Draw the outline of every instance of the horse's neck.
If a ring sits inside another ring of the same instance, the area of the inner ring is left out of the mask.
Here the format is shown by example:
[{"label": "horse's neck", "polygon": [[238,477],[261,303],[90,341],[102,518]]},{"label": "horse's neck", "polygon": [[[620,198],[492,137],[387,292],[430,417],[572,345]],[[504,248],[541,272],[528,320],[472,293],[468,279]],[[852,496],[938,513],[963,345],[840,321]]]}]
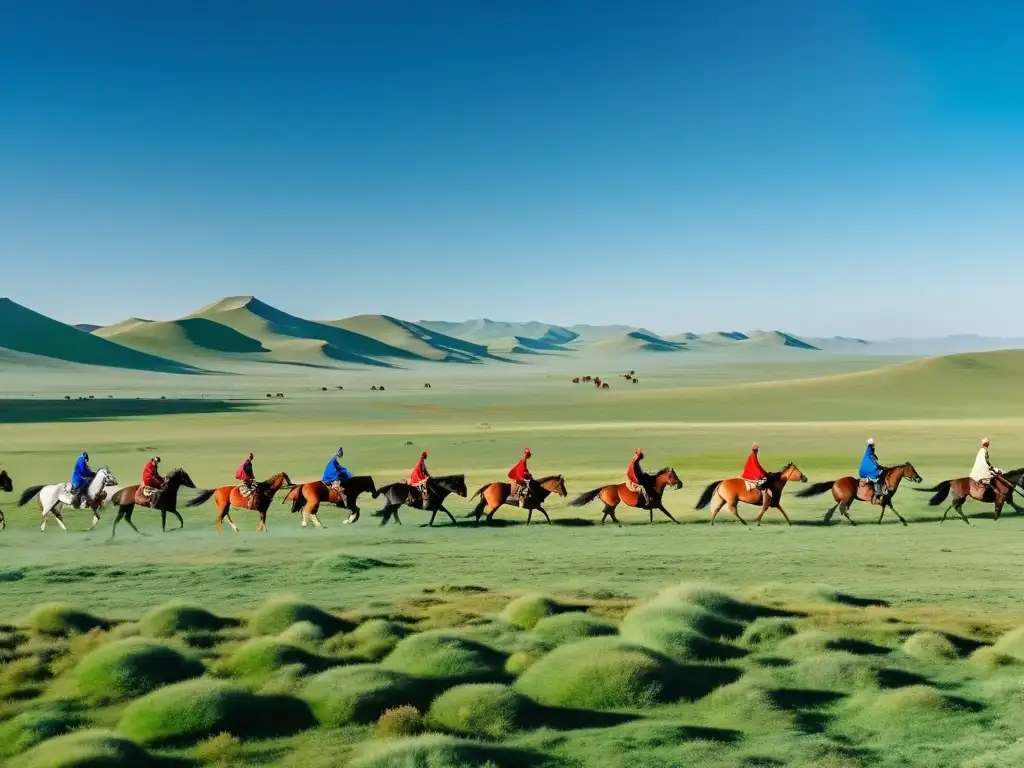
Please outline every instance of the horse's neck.
[{"label": "horse's neck", "polygon": [[89,485],[87,490],[91,493],[95,493],[103,488],[106,478],[106,473],[102,471],[97,472],[95,477]]},{"label": "horse's neck", "polygon": [[904,476],[904,467],[897,467],[889,470],[887,479],[891,479],[892,487],[894,490],[899,487],[900,483]]}]

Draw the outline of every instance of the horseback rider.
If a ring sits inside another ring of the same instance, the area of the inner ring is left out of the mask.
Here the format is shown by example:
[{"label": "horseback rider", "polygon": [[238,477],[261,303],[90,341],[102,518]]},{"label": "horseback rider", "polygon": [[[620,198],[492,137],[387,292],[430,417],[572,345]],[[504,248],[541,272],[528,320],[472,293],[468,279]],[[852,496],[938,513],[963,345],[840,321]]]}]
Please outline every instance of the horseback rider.
[{"label": "horseback rider", "polygon": [[72,492],[72,499],[71,504],[72,508],[77,508],[81,502],[83,497],[87,497],[87,491],[90,484],[97,474],[89,468],[89,458],[88,453],[84,451],[77,460],[75,465],[70,483]]},{"label": "horseback rider", "polygon": [[650,476],[642,470],[640,463],[645,457],[642,449],[638,448],[626,471],[627,485],[632,491],[640,496],[642,501],[642,508],[649,508],[652,504],[652,494],[650,486]]},{"label": "horseback rider", "polygon": [[525,448],[522,457],[516,465],[508,472],[507,476],[511,481],[511,487],[510,494],[518,498],[518,503],[521,508],[526,508],[530,489],[533,477],[528,468],[527,463],[532,454],[530,448]]},{"label": "horseback rider", "polygon": [[759,446],[755,441],[752,445],[751,452],[745,464],[741,477],[744,480],[762,493],[764,504],[764,508],[767,509],[771,495],[771,491],[767,487],[769,480],[769,474],[759,462]]},{"label": "horseback rider", "polygon": [[428,455],[426,451],[422,451],[420,458],[409,476],[408,483],[409,486],[420,491],[422,498],[423,508],[426,509],[429,501],[429,487],[430,475],[426,465],[426,460]]},{"label": "horseback rider", "polygon": [[250,452],[247,457],[238,468],[236,472],[235,479],[241,481],[241,495],[247,499],[257,491],[257,484],[254,477],[253,464],[254,455]]},{"label": "horseback rider", "polygon": [[885,469],[879,462],[876,453],[874,439],[868,438],[865,451],[858,472],[861,481],[872,484],[874,494],[881,502],[888,496],[888,489],[884,479]]},{"label": "horseback rider", "polygon": [[159,473],[159,468],[160,458],[154,455],[145,465],[142,474],[142,483],[144,494],[148,499],[151,506],[156,507],[159,499],[160,493],[166,486],[166,481]]},{"label": "horseback rider", "polygon": [[347,468],[340,464],[339,460],[344,454],[343,448],[339,447],[335,455],[331,457],[323,472],[322,482],[337,493],[338,497],[337,506],[342,507],[348,503],[343,489],[343,481],[352,477],[352,474]]},{"label": "horseback rider", "polygon": [[970,479],[982,486],[993,486],[998,491],[995,487],[995,480],[1002,477],[1002,470],[993,466],[989,457],[989,451],[990,441],[986,438],[982,440],[981,447],[977,453],[974,465],[969,475]]}]

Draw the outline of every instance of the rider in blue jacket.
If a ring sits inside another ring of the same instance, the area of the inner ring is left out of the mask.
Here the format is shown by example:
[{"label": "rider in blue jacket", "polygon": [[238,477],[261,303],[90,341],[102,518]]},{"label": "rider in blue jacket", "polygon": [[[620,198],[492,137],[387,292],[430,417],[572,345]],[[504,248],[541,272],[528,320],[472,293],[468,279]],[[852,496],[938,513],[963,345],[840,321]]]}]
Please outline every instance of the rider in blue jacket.
[{"label": "rider in blue jacket", "polygon": [[338,506],[344,506],[345,502],[345,496],[342,485],[342,482],[352,477],[352,473],[347,468],[340,464],[339,460],[344,454],[343,448],[339,447],[336,453],[329,461],[324,470],[322,478],[322,482],[330,488],[335,490],[339,496]]},{"label": "rider in blue jacket", "polygon": [[872,483],[875,496],[883,500],[888,492],[884,479],[885,468],[881,466],[877,458],[873,439],[869,438],[859,469],[859,477]]},{"label": "rider in blue jacket", "polygon": [[86,492],[89,485],[95,477],[96,473],[89,468],[89,457],[87,452],[83,452],[76,462],[71,479],[71,483],[73,495],[72,500],[72,507],[77,507],[81,501],[82,497]]}]

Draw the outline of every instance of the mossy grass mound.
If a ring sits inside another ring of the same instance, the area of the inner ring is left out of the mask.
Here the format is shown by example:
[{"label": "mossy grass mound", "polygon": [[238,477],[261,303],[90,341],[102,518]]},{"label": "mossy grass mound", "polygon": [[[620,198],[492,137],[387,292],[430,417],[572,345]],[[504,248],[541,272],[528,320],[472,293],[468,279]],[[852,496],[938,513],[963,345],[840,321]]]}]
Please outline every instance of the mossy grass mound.
[{"label": "mossy grass mound", "polygon": [[922,662],[928,663],[932,662],[953,660],[959,658],[959,649],[949,638],[942,634],[930,631],[921,631],[915,633],[907,638],[902,645],[902,651],[908,656]]},{"label": "mossy grass mound", "polygon": [[880,666],[876,658],[839,651],[812,654],[800,659],[788,670],[787,679],[801,687],[810,689],[846,691],[877,688],[879,684]]},{"label": "mossy grass mound", "polygon": [[619,629],[612,623],[584,612],[570,612],[546,617],[539,620],[533,628],[533,634],[549,646],[555,646],[581,639],[596,636],[615,635]]},{"label": "mossy grass mound", "polygon": [[176,634],[198,632],[216,632],[233,623],[229,620],[219,617],[202,607],[189,602],[176,600],[156,607],[144,614],[139,623],[139,629],[142,635],[159,638],[171,637]]},{"label": "mossy grass mound", "polygon": [[222,663],[220,669],[235,677],[246,678],[258,678],[270,675],[285,667],[301,666],[303,672],[319,672],[331,665],[332,661],[312,653],[305,649],[276,637],[256,637],[239,646],[232,655]]},{"label": "mossy grass mound", "polygon": [[540,595],[525,595],[511,601],[504,610],[502,616],[512,625],[524,630],[532,630],[541,619],[558,614],[566,610],[560,603],[546,596]]},{"label": "mossy grass mound", "polygon": [[667,657],[644,647],[630,644],[618,638],[598,637],[560,646],[528,667],[514,684],[515,690],[542,705],[594,709],[640,708],[678,699],[685,693],[681,686],[687,673]]},{"label": "mossy grass mound", "polygon": [[823,653],[836,648],[840,642],[840,638],[830,633],[818,630],[806,630],[791,636],[779,643],[776,650],[780,654],[792,658],[796,658]]},{"label": "mossy grass mound", "polygon": [[697,606],[658,605],[652,604],[630,612],[623,620],[619,630],[622,638],[635,644],[649,648],[680,661],[728,660],[745,655],[745,651],[729,644],[710,638],[695,628],[695,624],[705,626],[714,625],[718,618]]},{"label": "mossy grass mound", "polygon": [[1024,661],[1024,627],[1019,627],[1000,636],[992,646],[993,651],[999,654],[1012,657],[1018,660]]},{"label": "mossy grass mound", "polygon": [[1012,667],[1021,664],[1021,660],[1014,656],[1003,653],[992,647],[988,646],[983,646],[970,655],[968,662],[971,666],[977,669],[992,671],[996,669]]},{"label": "mossy grass mound", "polygon": [[487,646],[450,632],[440,631],[429,631],[409,636],[400,641],[395,648],[380,664],[385,668],[415,677],[428,678],[453,682],[487,682],[500,681],[504,676],[505,655]]},{"label": "mossy grass mound", "polygon": [[44,741],[11,763],[12,768],[146,768],[155,764],[148,752],[137,744],[111,731],[99,730],[83,730]]},{"label": "mossy grass mound", "polygon": [[384,619],[372,619],[362,623],[346,635],[333,638],[325,647],[332,652],[344,652],[369,661],[378,661],[392,651],[399,642],[409,634],[409,630],[401,624]]},{"label": "mossy grass mound", "polygon": [[763,616],[776,615],[776,611],[754,604],[742,601],[712,586],[698,583],[684,583],[662,591],[645,604],[677,605],[684,604],[695,605],[721,617],[738,622],[747,622]]},{"label": "mossy grass mound", "polygon": [[141,638],[129,638],[100,646],[86,655],[73,670],[73,679],[81,693],[90,699],[101,700],[114,700],[132,698],[143,695],[161,686],[201,676],[205,669],[199,661],[186,656],[174,648],[152,640]]},{"label": "mossy grass mound", "polygon": [[786,639],[799,633],[795,624],[789,619],[773,617],[757,619],[746,627],[740,641],[743,646],[752,649],[763,650],[773,648]]},{"label": "mossy grass mound", "polygon": [[305,703],[286,696],[260,696],[236,685],[209,678],[201,678],[160,688],[128,705],[123,712],[118,728],[123,734],[142,744],[182,744],[193,743],[225,732],[240,738],[266,738],[295,732],[311,726],[314,719]]},{"label": "mossy grass mound", "polygon": [[427,734],[421,736],[385,741],[369,745],[358,752],[349,764],[354,768],[477,768],[484,765],[490,768],[528,768],[542,764],[541,756],[528,750],[482,743],[435,734]]},{"label": "mossy grass mound", "polygon": [[928,685],[914,685],[873,694],[860,694],[845,701],[845,708],[860,725],[876,730],[883,731],[895,724],[912,724],[916,727],[927,727],[925,721],[961,715],[969,706],[969,702],[946,694]]},{"label": "mossy grass mound", "polygon": [[509,656],[506,661],[505,668],[506,673],[513,677],[517,677],[527,669],[541,657],[540,653],[529,651],[517,651]]},{"label": "mossy grass mound", "polygon": [[300,621],[291,625],[278,636],[279,640],[301,646],[310,647],[315,647],[319,645],[324,641],[325,637],[321,628],[313,623],[306,621]]},{"label": "mossy grass mound", "polygon": [[325,637],[330,637],[338,633],[350,630],[353,626],[350,622],[327,612],[314,605],[290,598],[275,598],[263,604],[250,616],[249,626],[256,635],[278,635],[297,622],[309,622],[319,627]]},{"label": "mossy grass mound", "polygon": [[782,707],[765,681],[746,677],[734,683],[715,690],[699,705],[707,714],[708,723],[731,728],[741,723],[744,730],[758,733],[773,732],[788,732],[794,728],[793,714]]},{"label": "mossy grass mound", "polygon": [[109,625],[103,619],[64,603],[51,602],[39,605],[33,609],[26,619],[27,628],[38,634],[56,637],[69,637],[86,633],[98,628],[105,628]]},{"label": "mossy grass mound", "polygon": [[81,723],[81,718],[69,707],[59,704],[52,704],[28,710],[0,724],[0,759],[21,753],[41,742],[71,731]]},{"label": "mossy grass mound", "polygon": [[467,684],[453,687],[434,700],[427,715],[426,722],[431,729],[478,738],[500,739],[528,727],[533,719],[534,706],[530,700],[506,685],[498,684]]},{"label": "mossy grass mound", "polygon": [[424,710],[437,689],[433,684],[374,664],[362,664],[334,668],[309,678],[301,693],[319,723],[331,727],[338,727],[353,723],[370,723],[378,719],[386,710],[408,704]]}]

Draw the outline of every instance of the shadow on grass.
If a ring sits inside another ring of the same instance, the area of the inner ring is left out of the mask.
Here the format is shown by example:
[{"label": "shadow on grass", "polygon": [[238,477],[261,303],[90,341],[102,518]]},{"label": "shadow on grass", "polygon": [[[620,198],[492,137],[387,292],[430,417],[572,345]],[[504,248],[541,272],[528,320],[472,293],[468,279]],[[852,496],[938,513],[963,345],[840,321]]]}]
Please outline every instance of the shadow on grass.
[{"label": "shadow on grass", "polygon": [[249,404],[207,399],[108,399],[66,400],[40,400],[36,399],[0,400],[0,422],[10,424],[43,423],[100,420],[142,416],[226,413],[252,409]]},{"label": "shadow on grass", "polygon": [[891,649],[865,641],[848,638],[842,638],[829,643],[828,647],[833,650],[843,651],[857,655],[885,655],[890,653]]},{"label": "shadow on grass", "polygon": [[670,679],[665,681],[667,691],[673,700],[686,700],[695,701],[708,695],[717,689],[738,681],[742,675],[742,670],[732,667],[724,666],[689,664],[676,664],[676,674]]}]

